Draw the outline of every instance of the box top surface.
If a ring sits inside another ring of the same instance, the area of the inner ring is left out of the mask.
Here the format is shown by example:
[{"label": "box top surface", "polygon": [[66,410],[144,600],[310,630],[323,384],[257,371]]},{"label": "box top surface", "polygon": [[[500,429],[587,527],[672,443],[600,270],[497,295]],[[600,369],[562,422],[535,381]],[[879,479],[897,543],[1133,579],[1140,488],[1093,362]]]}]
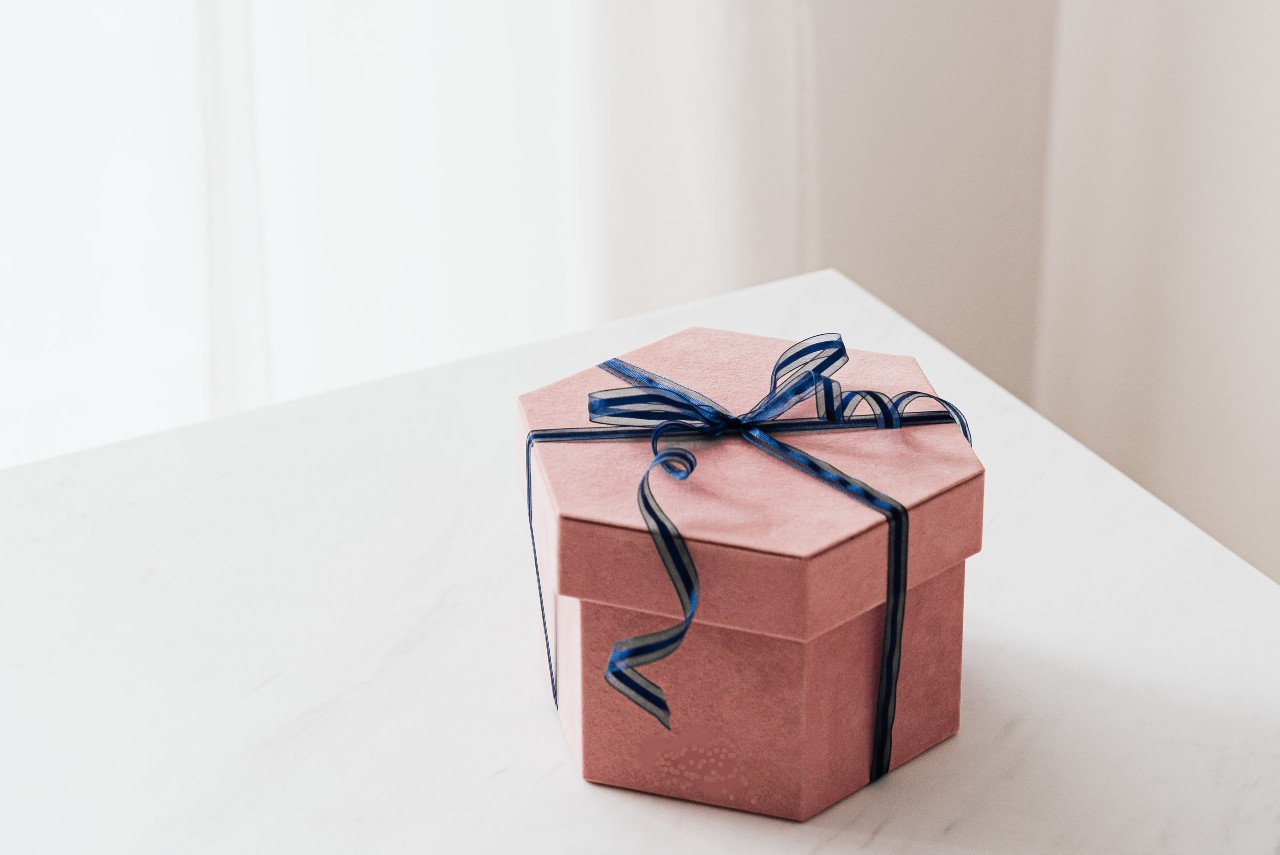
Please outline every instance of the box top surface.
[{"label": "box top surface", "polygon": [[[712,543],[801,558],[818,554],[883,522],[883,516],[775,459],[736,436],[728,435],[713,439],[672,437],[662,443],[689,448],[698,458],[696,471],[680,483],[655,470],[651,480],[657,499],[688,541]],[[982,465],[956,425],[942,424],[891,430],[835,430],[784,434],[779,438],[886,493],[911,508],[982,473]],[[766,394],[774,362],[794,341],[705,328],[688,328],[619,357],[704,394],[732,412],[742,414]],[[637,486],[652,457],[648,439],[541,443],[534,448],[559,516],[626,529],[644,530],[636,502]],[[520,396],[519,405],[527,430],[596,427],[588,418],[588,394],[621,386],[623,382],[596,366]],[[834,375],[846,390],[871,389],[894,395],[907,390],[934,392],[914,358],[849,349],[849,362]],[[784,418],[814,418],[815,404],[811,399],[794,407]],[[918,403],[919,410],[937,405]]]}]

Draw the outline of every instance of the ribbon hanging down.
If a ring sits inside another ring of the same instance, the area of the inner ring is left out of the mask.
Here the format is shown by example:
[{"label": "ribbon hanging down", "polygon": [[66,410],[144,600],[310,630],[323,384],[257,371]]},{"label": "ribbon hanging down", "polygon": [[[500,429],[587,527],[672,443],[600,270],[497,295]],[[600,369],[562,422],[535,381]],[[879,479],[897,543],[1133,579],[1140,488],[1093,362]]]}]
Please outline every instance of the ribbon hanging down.
[{"label": "ribbon hanging down", "polygon": [[[760,450],[885,516],[888,527],[886,606],[883,645],[874,719],[871,781],[881,777],[889,768],[907,586],[908,510],[895,499],[774,436],[779,433],[845,429],[889,429],[954,422],[972,443],[967,420],[954,405],[932,394],[910,390],[893,396],[873,390],[844,391],[832,375],[849,360],[841,336],[833,333],[810,337],[788,348],[775,363],[767,394],[750,410],[737,416],[698,392],[617,358],[598,366],[630,385],[590,394],[588,404],[590,421],[607,427],[533,430],[526,442],[526,477],[530,531],[553,700],[558,698],[533,528],[531,455],[535,443],[649,438],[654,455],[639,484],[637,505],[679,599],[684,619],[667,629],[620,640],[612,647],[603,676],[610,685],[670,729],[670,708],[661,688],[636,669],[670,656],[679,647],[692,624],[699,600],[698,573],[681,533],[655,500],[649,480],[656,468],[680,482],[693,473],[697,460],[688,448],[659,446],[663,438],[738,436]],[[812,397],[816,404],[816,418],[780,418],[794,407]],[[908,406],[925,398],[943,408],[907,413]]]}]

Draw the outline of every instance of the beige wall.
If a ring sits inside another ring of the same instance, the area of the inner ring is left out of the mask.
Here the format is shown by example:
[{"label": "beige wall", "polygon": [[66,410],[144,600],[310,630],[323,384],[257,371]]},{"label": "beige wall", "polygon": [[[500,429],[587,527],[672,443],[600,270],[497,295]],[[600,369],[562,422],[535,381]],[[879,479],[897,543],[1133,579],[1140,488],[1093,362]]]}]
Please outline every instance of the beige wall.
[{"label": "beige wall", "polygon": [[888,4],[817,0],[804,6],[809,30],[804,121],[806,267],[837,266],[1016,393],[1261,569],[1279,580],[1280,458],[1273,436],[1280,419],[1280,154],[1280,7],[1272,3],[1012,2]]},{"label": "beige wall", "polygon": [[836,266],[1020,396],[1030,397],[1040,259],[1041,218],[1054,14],[1053,2],[876,3],[823,0],[812,4],[813,51],[810,61],[811,197],[812,266]]},{"label": "beige wall", "polygon": [[581,25],[590,36],[580,57],[585,101],[585,245],[598,316],[617,317],[806,270],[836,266],[1023,397],[1031,396],[1054,14],[1051,0],[984,0],[968,3],[735,0],[659,0],[647,4],[588,4]]},{"label": "beige wall", "polygon": [[1242,556],[1279,580],[1280,456],[1275,438],[1280,421],[1280,56],[1280,7],[1273,3],[1071,3],[1064,3],[1059,18],[1047,191],[1041,311],[1033,401],[1037,407]]}]

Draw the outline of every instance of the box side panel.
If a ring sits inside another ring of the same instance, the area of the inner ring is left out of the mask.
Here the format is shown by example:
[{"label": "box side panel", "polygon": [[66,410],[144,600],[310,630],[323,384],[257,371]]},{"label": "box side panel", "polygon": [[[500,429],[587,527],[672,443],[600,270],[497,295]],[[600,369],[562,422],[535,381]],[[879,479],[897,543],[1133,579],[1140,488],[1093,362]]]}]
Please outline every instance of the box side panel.
[{"label": "box side panel", "polygon": [[868,783],[873,734],[873,720],[883,628],[883,609],[874,608],[806,643],[805,686],[806,744],[805,817],[813,815]]},{"label": "box side panel", "polygon": [[[886,581],[887,527],[883,522],[859,536],[806,560],[699,541],[688,542],[701,579],[702,591],[697,621],[799,640],[814,638],[884,602]],[[562,517],[558,533],[560,594],[679,619],[679,604],[648,532]],[[910,510],[909,585],[914,587],[977,552],[980,547],[984,478],[981,474]]]},{"label": "box side panel", "polygon": [[664,618],[596,603],[582,602],[583,775],[590,781],[793,819],[801,819],[804,776],[802,714],[804,643],[712,625],[694,625],[677,654],[641,669],[663,688],[672,711],[670,732],[603,681],[603,671],[611,645],[622,637],[658,630],[667,624]]},{"label": "box side panel", "polygon": [[[805,817],[815,815],[866,784],[869,780],[874,721],[873,716],[882,646],[884,609],[882,604],[806,644],[806,770]],[[898,766],[955,733],[958,727],[964,568],[962,561],[908,590],[890,768]]]},{"label": "box side panel", "polygon": [[[862,535],[810,559],[805,570],[808,624],[804,637],[815,638],[871,608],[882,607],[885,597],[887,566],[887,524],[882,524]],[[984,475],[979,475],[911,509],[909,515],[908,586],[914,588],[976,553],[981,545]]]},{"label": "box side panel", "polygon": [[891,769],[899,766],[959,731],[965,565],[961,562],[910,591],[908,599],[897,703],[899,723],[895,722]]},{"label": "box side panel", "polygon": [[[735,627],[787,638],[802,639],[806,620],[804,574],[807,564],[801,559],[701,542],[687,544],[701,580],[701,595],[696,622]],[[648,532],[612,527],[567,518],[560,521],[560,592],[567,595],[677,620],[682,616],[672,584]]]}]

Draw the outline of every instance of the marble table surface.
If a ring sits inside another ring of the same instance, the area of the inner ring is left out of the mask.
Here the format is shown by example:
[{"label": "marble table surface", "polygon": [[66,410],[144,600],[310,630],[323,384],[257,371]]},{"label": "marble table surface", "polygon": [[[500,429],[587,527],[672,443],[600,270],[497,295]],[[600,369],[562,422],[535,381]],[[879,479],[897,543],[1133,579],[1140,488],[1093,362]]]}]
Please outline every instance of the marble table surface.
[{"label": "marble table surface", "polygon": [[[854,284],[824,271],[618,323],[580,334],[9,470],[0,477],[0,853],[385,853],[532,852],[1278,853],[1280,845],[1280,587]],[[514,395],[691,324],[799,338],[831,328],[855,348],[915,354],[938,389],[966,409],[988,476],[984,551],[969,563],[961,733],[803,825],[584,783],[575,772],[548,695],[524,512]],[[465,428],[440,420],[449,398],[476,412]]]}]

